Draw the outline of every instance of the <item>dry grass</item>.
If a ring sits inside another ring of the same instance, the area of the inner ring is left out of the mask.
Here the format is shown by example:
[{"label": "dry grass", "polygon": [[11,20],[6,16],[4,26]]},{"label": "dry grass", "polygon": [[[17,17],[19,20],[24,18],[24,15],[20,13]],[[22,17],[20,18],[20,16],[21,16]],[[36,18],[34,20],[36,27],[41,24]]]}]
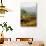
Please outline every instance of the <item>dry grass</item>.
[{"label": "dry grass", "polygon": [[29,26],[33,27],[37,25],[36,17],[32,16],[31,17],[29,16],[28,18],[24,17],[26,18],[21,18],[21,26],[26,26],[31,27]]}]

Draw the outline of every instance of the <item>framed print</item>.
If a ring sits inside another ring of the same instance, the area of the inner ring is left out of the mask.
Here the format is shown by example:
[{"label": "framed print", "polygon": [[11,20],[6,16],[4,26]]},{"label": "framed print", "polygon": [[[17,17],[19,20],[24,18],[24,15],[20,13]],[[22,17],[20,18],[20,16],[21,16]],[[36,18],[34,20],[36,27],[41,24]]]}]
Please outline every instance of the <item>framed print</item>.
[{"label": "framed print", "polygon": [[23,3],[21,3],[21,26],[26,27],[36,27],[37,25],[37,3],[25,2]]}]

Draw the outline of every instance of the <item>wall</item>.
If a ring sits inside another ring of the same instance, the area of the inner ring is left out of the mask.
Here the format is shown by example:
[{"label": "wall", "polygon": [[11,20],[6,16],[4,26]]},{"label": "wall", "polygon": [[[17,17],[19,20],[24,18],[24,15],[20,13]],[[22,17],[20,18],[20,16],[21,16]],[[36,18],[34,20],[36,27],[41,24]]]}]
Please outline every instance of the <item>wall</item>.
[{"label": "wall", "polygon": [[[11,10],[12,11],[10,11],[4,15],[6,17],[2,18],[4,17],[0,17],[0,23],[5,22],[3,21],[8,22],[8,25],[11,25],[14,30],[12,31],[13,32],[9,31],[6,33],[4,30],[4,37],[10,37],[14,39],[17,37],[33,37],[35,41],[36,40],[42,40],[46,42],[46,36],[45,38],[46,34],[46,4],[45,6],[46,2],[45,0],[8,0],[10,1],[6,0],[5,1],[3,0],[4,1],[4,5]],[[21,2],[25,2],[23,1],[30,2],[37,2],[38,7],[37,10],[37,27],[32,27],[34,28],[30,27],[21,27],[20,24],[20,8]],[[0,13],[0,15],[1,15],[1,14]]]}]

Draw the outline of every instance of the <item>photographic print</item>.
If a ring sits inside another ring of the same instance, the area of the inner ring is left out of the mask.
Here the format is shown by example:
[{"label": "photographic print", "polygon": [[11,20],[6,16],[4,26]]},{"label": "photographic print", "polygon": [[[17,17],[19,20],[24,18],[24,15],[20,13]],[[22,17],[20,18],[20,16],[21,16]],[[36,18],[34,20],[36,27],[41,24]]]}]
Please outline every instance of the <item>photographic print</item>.
[{"label": "photographic print", "polygon": [[23,3],[21,3],[21,26],[28,27],[36,27],[37,25],[37,3],[25,2]]}]

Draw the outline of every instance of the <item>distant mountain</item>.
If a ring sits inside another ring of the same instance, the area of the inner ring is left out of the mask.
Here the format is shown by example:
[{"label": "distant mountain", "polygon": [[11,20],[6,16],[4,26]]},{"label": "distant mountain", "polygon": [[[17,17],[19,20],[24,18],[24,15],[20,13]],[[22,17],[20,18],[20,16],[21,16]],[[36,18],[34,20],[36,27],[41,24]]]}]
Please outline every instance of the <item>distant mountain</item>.
[{"label": "distant mountain", "polygon": [[25,12],[26,12],[30,15],[36,16],[37,12],[37,8],[35,7],[24,7],[20,9],[25,10]]},{"label": "distant mountain", "polygon": [[35,7],[24,7],[21,9],[23,9],[29,13],[36,13],[37,12],[37,8]]}]

